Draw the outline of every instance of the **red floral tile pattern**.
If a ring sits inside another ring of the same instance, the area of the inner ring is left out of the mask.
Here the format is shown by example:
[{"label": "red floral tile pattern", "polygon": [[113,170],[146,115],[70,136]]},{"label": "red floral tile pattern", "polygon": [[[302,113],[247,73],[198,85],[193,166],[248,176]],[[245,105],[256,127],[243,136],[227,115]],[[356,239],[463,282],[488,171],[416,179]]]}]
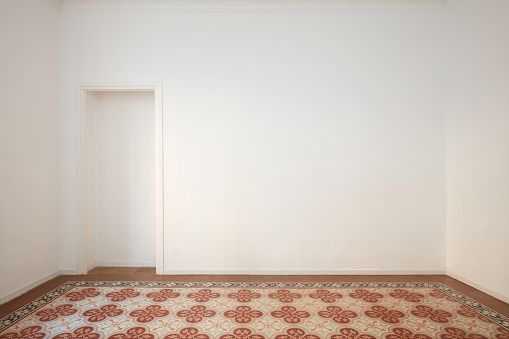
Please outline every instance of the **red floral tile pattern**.
[{"label": "red floral tile pattern", "polygon": [[204,320],[204,318],[214,317],[216,314],[216,312],[207,308],[206,306],[200,305],[195,305],[197,306],[192,306],[190,309],[182,310],[176,313],[177,318],[178,317],[185,318],[186,323],[192,323],[190,324],[198,323]]},{"label": "red floral tile pattern", "polygon": [[382,297],[383,299],[383,295],[379,293],[371,292],[366,290],[360,289],[354,291],[354,293],[350,293],[349,296],[353,298],[362,299],[363,301],[375,303],[375,302],[379,302]]},{"label": "red floral tile pattern", "polygon": [[187,295],[188,298],[192,298],[197,302],[207,302],[211,299],[220,297],[220,295],[221,294],[212,292],[210,289],[203,289],[195,293],[191,293]]},{"label": "red floral tile pattern", "polygon": [[250,329],[248,328],[235,328],[232,332],[231,334],[225,334],[220,336],[219,339],[268,339],[263,334],[255,333]]},{"label": "red floral tile pattern", "polygon": [[101,336],[101,334],[97,333],[93,327],[91,326],[83,326],[76,329],[71,333],[69,332],[61,333],[53,337],[52,339],[99,339]]},{"label": "red floral tile pattern", "polygon": [[333,303],[337,301],[339,299],[343,297],[341,294],[337,293],[331,293],[330,291],[326,290],[317,290],[316,292],[309,294],[309,297],[320,300],[327,303]]},{"label": "red floral tile pattern", "polygon": [[418,293],[410,292],[406,290],[399,289],[395,289],[394,292],[388,294],[392,297],[395,298],[401,298],[407,300],[405,301],[414,302],[421,302],[422,300],[425,296],[422,294]]},{"label": "red floral tile pattern", "polygon": [[125,311],[123,310],[118,308],[118,306],[113,304],[108,304],[110,305],[105,305],[98,309],[94,309],[88,310],[83,313],[84,316],[88,317],[86,321],[93,322],[99,322],[104,320],[109,317],[113,317],[121,315]]},{"label": "red floral tile pattern", "polygon": [[32,326],[25,328],[18,332],[14,332],[2,334],[0,335],[0,339],[41,339],[46,337],[46,333],[40,332],[43,326]]},{"label": "red floral tile pattern", "polygon": [[377,339],[377,338],[369,334],[361,333],[357,330],[353,328],[352,328],[344,327],[346,328],[342,328],[339,330],[339,334],[334,334],[330,336],[330,339]]},{"label": "red floral tile pattern", "polygon": [[449,301],[456,302],[457,302],[457,300],[451,297],[439,290],[435,289],[435,290],[428,294],[432,297],[441,299],[445,299]]},{"label": "red floral tile pattern", "polygon": [[245,303],[253,301],[255,299],[261,298],[261,294],[253,292],[250,290],[243,289],[231,294],[226,295],[230,298],[234,299],[239,302]]},{"label": "red floral tile pattern", "polygon": [[106,339],[154,339],[156,335],[149,333],[145,333],[148,331],[143,327],[133,327],[128,329],[124,332],[111,335]]},{"label": "red floral tile pattern", "polygon": [[173,333],[165,336],[164,337],[163,339],[210,339],[211,337],[206,334],[202,333],[201,334],[199,329],[195,327],[186,327],[182,329],[177,333]]},{"label": "red floral tile pattern", "polygon": [[428,318],[433,321],[439,323],[443,324],[446,323],[450,323],[449,317],[450,318],[454,316],[450,313],[446,311],[442,310],[436,310],[430,307],[422,305],[419,305],[415,307],[415,310],[411,310],[410,313],[418,317],[424,318]]},{"label": "red floral tile pattern", "polygon": [[300,310],[292,306],[282,306],[280,309],[272,312],[270,312],[271,316],[281,319],[285,322],[289,324],[295,324],[300,323],[304,318],[308,318],[312,315],[309,312]]},{"label": "red floral tile pattern", "polygon": [[287,329],[285,334],[282,334],[276,335],[274,339],[321,339],[321,337],[314,334],[311,334],[304,330],[304,329],[296,327],[292,327],[292,328]]},{"label": "red floral tile pattern", "polygon": [[431,337],[425,334],[415,333],[412,331],[406,328],[405,328],[398,327],[390,329],[392,333],[385,336],[385,339],[432,339]]},{"label": "red floral tile pattern", "polygon": [[472,318],[474,317],[485,322],[491,323],[492,321],[486,317],[482,315],[467,307],[468,306],[461,305],[460,308],[460,310],[457,310],[457,313],[463,316]]},{"label": "red floral tile pattern", "polygon": [[467,333],[465,330],[453,327],[447,327],[444,329],[446,333],[445,334],[441,334],[438,336],[442,339],[488,339],[484,336],[479,334],[473,333]]},{"label": "red floral tile pattern", "polygon": [[335,322],[341,324],[346,324],[350,323],[352,318],[354,318],[358,317],[358,314],[352,311],[347,310],[343,310],[341,307],[335,306],[329,306],[325,308],[327,309],[317,312],[318,316],[325,318],[330,318]]},{"label": "red floral tile pattern", "polygon": [[65,296],[67,297],[69,301],[78,301],[82,300],[86,298],[91,298],[96,297],[100,295],[100,291],[99,293],[96,288],[87,288],[82,290],[74,292],[67,293]]},{"label": "red floral tile pattern", "polygon": [[402,321],[398,318],[404,318],[405,314],[400,311],[387,309],[386,307],[380,306],[371,306],[371,310],[365,311],[364,314],[369,317],[374,318],[378,318],[383,321],[389,324],[397,324],[401,322]]},{"label": "red floral tile pattern", "polygon": [[131,312],[128,314],[132,317],[135,317],[137,322],[144,323],[150,322],[152,321],[157,317],[163,317],[168,316],[170,312],[167,310],[162,309],[162,306],[158,305],[150,305],[142,309],[138,309]]},{"label": "red floral tile pattern", "polygon": [[501,333],[494,334],[497,339],[509,339],[509,329],[504,328],[502,327],[498,327],[495,329]]},{"label": "red floral tile pattern", "polygon": [[47,309],[39,311],[34,315],[41,317],[39,319],[39,320],[45,322],[51,321],[56,319],[60,317],[64,317],[69,316],[77,312],[78,312],[78,310],[72,307],[74,306],[70,304],[65,304],[57,307],[53,309]]},{"label": "red floral tile pattern", "polygon": [[300,284],[248,283],[102,282],[72,282],[71,286],[53,291],[0,321],[0,339],[509,339],[509,319],[438,283],[304,283]]},{"label": "red floral tile pattern", "polygon": [[141,292],[136,292],[134,289],[130,288],[126,289],[123,289],[117,292],[113,292],[106,294],[106,298],[107,297],[112,299],[110,301],[114,302],[118,302],[123,301],[129,298],[134,298],[140,296]]},{"label": "red floral tile pattern", "polygon": [[175,292],[173,289],[162,289],[160,290],[161,291],[148,293],[146,296],[151,299],[152,299],[153,302],[164,302],[171,298],[176,298],[180,296],[180,293]]},{"label": "red floral tile pattern", "polygon": [[297,299],[302,298],[302,294],[292,292],[288,290],[279,290],[274,293],[272,293],[268,294],[269,298],[276,299],[280,302],[285,303],[290,303],[296,300]]},{"label": "red floral tile pattern", "polygon": [[233,310],[229,310],[225,312],[224,311],[224,316],[228,318],[230,318],[237,323],[242,324],[246,324],[251,322],[255,318],[259,318],[263,316],[263,312],[262,312],[258,310],[253,310],[251,307],[247,306],[238,306]]}]

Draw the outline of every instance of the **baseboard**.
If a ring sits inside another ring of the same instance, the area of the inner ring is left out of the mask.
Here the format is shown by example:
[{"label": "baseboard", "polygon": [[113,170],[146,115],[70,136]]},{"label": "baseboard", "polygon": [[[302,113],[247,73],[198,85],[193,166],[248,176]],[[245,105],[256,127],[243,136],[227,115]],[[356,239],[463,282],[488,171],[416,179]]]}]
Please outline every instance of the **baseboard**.
[{"label": "baseboard", "polygon": [[3,296],[0,296],[0,304],[2,304],[13,299],[34,288],[60,275],[61,271],[59,270],[35,281],[15,290],[15,291],[9,293]]},{"label": "baseboard", "polygon": [[96,261],[95,263],[95,267],[156,267],[156,263],[154,262],[146,263],[134,263],[114,262],[106,262]]},{"label": "baseboard", "polygon": [[490,289],[474,282],[448,269],[447,270],[446,274],[451,277],[479,290],[494,297],[507,303],[509,303],[509,296],[506,296]]},{"label": "baseboard", "polygon": [[77,275],[77,269],[73,268],[75,269],[61,269],[60,272],[61,275]]},{"label": "baseboard", "polygon": [[163,275],[204,275],[208,274],[233,275],[444,275],[447,271],[444,269],[296,269],[237,269],[175,269],[165,269]]}]

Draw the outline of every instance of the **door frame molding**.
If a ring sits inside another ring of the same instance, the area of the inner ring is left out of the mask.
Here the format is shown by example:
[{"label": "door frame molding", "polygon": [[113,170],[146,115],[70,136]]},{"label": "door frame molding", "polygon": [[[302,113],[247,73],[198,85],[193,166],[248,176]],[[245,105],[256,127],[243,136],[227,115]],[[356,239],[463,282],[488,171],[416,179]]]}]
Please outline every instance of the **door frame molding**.
[{"label": "door frame molding", "polygon": [[155,136],[154,140],[155,152],[155,204],[156,250],[156,274],[164,274],[164,195],[163,187],[164,182],[163,163],[163,122],[162,115],[163,107],[162,82],[79,82],[77,85],[77,96],[76,94],[78,109],[77,126],[79,139],[77,143],[78,147],[77,152],[77,243],[77,274],[86,274],[88,269],[87,262],[87,255],[88,247],[87,234],[88,226],[85,221],[86,201],[86,191],[85,187],[86,179],[86,131],[87,111],[86,104],[87,92],[96,91],[150,91],[154,92],[155,99],[154,120]]}]

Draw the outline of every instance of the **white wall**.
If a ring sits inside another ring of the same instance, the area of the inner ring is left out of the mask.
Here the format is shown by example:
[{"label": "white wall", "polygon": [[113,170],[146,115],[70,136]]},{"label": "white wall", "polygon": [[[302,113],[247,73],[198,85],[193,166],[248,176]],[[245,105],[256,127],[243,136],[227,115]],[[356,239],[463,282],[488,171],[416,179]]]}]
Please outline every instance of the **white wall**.
[{"label": "white wall", "polygon": [[[64,269],[76,268],[76,170],[77,146],[76,81],[164,81],[165,272],[261,272],[266,269],[275,272],[339,272],[346,269],[440,270],[445,268],[445,137],[443,59],[444,13],[401,11],[351,11],[321,12],[255,11],[105,11],[70,9],[64,6],[61,16],[61,127],[61,211],[62,231],[61,264]],[[306,1],[303,6],[313,7],[313,1]]]},{"label": "white wall", "polygon": [[0,2],[0,41],[1,45],[0,64],[0,246],[0,303],[17,295],[33,283],[39,282],[59,272],[58,196],[58,57],[58,12],[48,1],[34,0],[6,0]]},{"label": "white wall", "polygon": [[449,56],[448,75],[448,173],[447,177],[448,197],[447,268],[453,275],[509,302],[509,159],[508,155],[509,137],[509,2],[502,0],[482,1],[464,0],[447,15]]},{"label": "white wall", "polygon": [[183,13],[174,10],[133,13],[126,11],[78,10],[86,1],[63,1],[60,71],[60,182],[57,176],[58,16],[50,2],[21,0],[0,2],[0,34],[2,45],[0,139],[2,163],[0,170],[0,302],[58,272],[57,202],[60,183],[61,268],[76,268],[76,165],[77,133],[75,84],[82,80],[164,80],[166,272],[225,270],[229,272],[271,269],[278,273],[312,268],[332,272],[336,269],[396,268],[401,269],[445,268],[445,171],[444,74],[447,81],[447,223],[447,260],[448,272],[507,301],[508,249],[507,207],[508,163],[503,150],[507,141],[508,81],[508,3],[502,0],[486,2],[463,0],[446,14],[424,7],[435,3],[423,1],[407,2],[414,9],[350,11],[314,12],[301,9],[328,6],[328,2],[301,1],[297,11],[223,11],[218,0],[213,11],[202,11],[199,7]]},{"label": "white wall", "polygon": [[154,104],[154,91],[97,92],[89,91],[86,105],[88,153],[87,162],[89,169],[86,175],[88,179],[87,194],[89,198],[87,212],[88,230],[91,237],[88,246],[88,266],[155,266],[155,195]]}]

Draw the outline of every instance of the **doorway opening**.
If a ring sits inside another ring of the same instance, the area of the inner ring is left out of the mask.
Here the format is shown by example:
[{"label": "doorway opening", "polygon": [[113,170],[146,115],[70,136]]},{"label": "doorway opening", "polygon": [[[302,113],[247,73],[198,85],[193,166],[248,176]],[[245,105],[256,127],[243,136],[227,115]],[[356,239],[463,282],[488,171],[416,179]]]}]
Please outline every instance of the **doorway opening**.
[{"label": "doorway opening", "polygon": [[78,274],[85,274],[96,266],[137,267],[156,267],[156,274],[163,274],[164,244],[163,238],[162,105],[162,83],[88,83],[79,85],[80,109],[80,157],[78,165],[80,229],[78,233]]}]

